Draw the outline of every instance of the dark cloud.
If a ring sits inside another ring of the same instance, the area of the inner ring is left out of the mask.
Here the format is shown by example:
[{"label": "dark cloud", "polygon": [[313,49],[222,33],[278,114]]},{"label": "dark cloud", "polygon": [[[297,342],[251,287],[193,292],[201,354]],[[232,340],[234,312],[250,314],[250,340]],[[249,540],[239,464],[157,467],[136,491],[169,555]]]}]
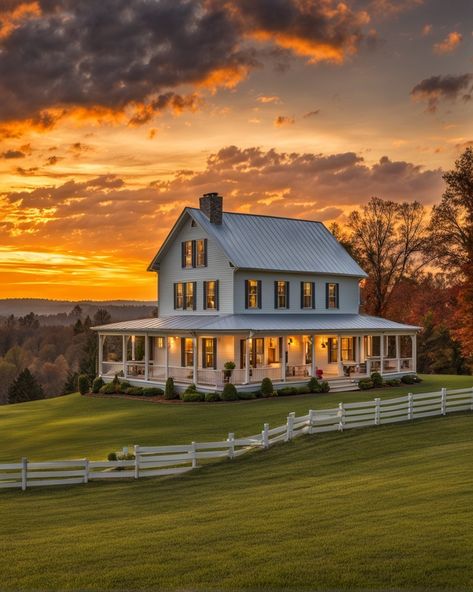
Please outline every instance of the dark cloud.
[{"label": "dark cloud", "polygon": [[427,110],[432,113],[436,111],[441,101],[444,100],[454,101],[460,99],[467,101],[471,99],[471,95],[473,88],[473,74],[468,73],[460,75],[444,75],[432,76],[423,80],[414,87],[411,92],[411,95],[415,100],[427,102]]},{"label": "dark cloud", "polygon": [[55,156],[48,157],[45,163],[45,166],[53,166],[57,164],[63,158],[53,155]]},{"label": "dark cloud", "polygon": [[288,125],[292,125],[295,123],[295,119],[293,117],[278,115],[274,121],[274,124],[276,127],[280,127]]},{"label": "dark cloud", "polygon": [[1,154],[1,158],[8,159],[14,159],[23,158],[27,155],[25,153],[19,150],[7,150]]},{"label": "dark cloud", "polygon": [[320,113],[320,109],[316,109],[316,110],[311,111],[304,114],[303,117],[304,118],[310,118],[316,116]]}]

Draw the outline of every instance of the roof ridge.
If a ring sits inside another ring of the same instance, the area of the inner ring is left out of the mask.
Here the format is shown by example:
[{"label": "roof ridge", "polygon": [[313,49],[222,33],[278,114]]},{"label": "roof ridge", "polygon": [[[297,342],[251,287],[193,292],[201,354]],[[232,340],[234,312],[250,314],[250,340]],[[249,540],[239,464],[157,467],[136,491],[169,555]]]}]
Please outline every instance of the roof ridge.
[{"label": "roof ridge", "polygon": [[[223,211],[223,214],[243,216],[263,218],[270,218],[287,220],[294,221],[307,222],[321,225],[325,227],[324,223],[319,220],[313,220],[283,216],[279,216],[267,214],[256,214],[244,212],[237,212]],[[186,209],[201,211],[199,207],[187,207]]]}]

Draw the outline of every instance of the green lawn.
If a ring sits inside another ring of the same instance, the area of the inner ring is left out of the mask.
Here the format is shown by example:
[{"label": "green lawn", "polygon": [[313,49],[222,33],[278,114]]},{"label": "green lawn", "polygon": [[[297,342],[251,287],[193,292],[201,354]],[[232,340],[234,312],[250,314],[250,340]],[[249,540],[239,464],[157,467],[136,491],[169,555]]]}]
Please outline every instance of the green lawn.
[{"label": "green lawn", "polygon": [[[3,548],[0,557],[0,590],[298,590],[473,590],[473,538],[472,519],[473,497],[473,413],[408,423],[306,437],[231,461],[223,461],[178,477],[79,486],[0,493],[0,511]],[[98,422],[99,413],[115,428],[121,424],[125,434],[136,434],[141,425],[132,411],[127,428],[124,413],[135,406],[111,401],[82,401],[74,397],[48,403],[74,406],[75,413],[61,426],[58,409],[43,431],[42,447],[58,425],[63,435],[72,427],[67,443],[69,452],[89,435],[99,447],[105,445],[106,421]],[[137,405],[148,415],[147,437],[151,438],[150,426],[156,423],[156,441],[167,440],[173,432],[167,428],[163,435],[159,413],[197,415],[193,431],[204,432],[205,417],[218,421],[228,412],[235,423],[237,406],[224,406],[216,412],[195,407],[169,410],[163,406]],[[244,426],[251,427],[250,412],[261,418],[269,413],[272,403],[238,406],[245,417]],[[292,408],[306,408],[306,401],[276,402],[275,418]],[[180,440],[190,433],[183,420],[173,425]],[[99,437],[90,429],[100,425]],[[38,443],[37,433],[27,443]],[[107,415],[101,405],[111,405]],[[75,424],[83,425],[83,437]]]},{"label": "green lawn", "polygon": [[349,402],[371,399],[375,397],[396,397],[408,392],[433,391],[438,390],[443,386],[454,388],[473,386],[473,376],[424,376],[424,381],[419,385],[357,392],[287,397],[277,399],[230,403],[201,404],[155,404],[145,401],[125,399],[101,399],[71,395],[49,400],[0,407],[0,460],[13,462],[24,456],[32,460],[79,458],[102,459],[111,451],[133,444],[148,445],[173,444],[224,438],[230,431],[242,436],[259,432],[264,422],[269,422],[272,427],[283,423],[289,412],[293,411],[302,416],[311,408],[335,407],[340,401]]}]

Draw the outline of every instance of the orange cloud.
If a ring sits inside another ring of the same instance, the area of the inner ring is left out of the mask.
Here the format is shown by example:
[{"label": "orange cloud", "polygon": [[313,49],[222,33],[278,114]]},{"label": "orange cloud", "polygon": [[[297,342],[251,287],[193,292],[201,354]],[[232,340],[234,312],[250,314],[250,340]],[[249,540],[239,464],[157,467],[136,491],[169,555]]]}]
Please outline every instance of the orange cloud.
[{"label": "orange cloud", "polygon": [[295,119],[292,117],[279,115],[274,121],[274,125],[277,127],[281,127],[289,125],[293,125],[295,123]]},{"label": "orange cloud", "polygon": [[257,101],[264,104],[271,103],[279,103],[281,99],[277,96],[267,96],[263,95],[256,98]]},{"label": "orange cloud", "polygon": [[448,34],[446,38],[433,46],[433,51],[440,55],[451,53],[456,49],[461,42],[463,38],[462,34],[455,31]]},{"label": "orange cloud", "polygon": [[18,27],[24,20],[41,15],[41,10],[38,2],[34,1],[32,2],[22,2],[12,10],[2,10],[0,4],[0,39],[8,37],[14,29]]}]

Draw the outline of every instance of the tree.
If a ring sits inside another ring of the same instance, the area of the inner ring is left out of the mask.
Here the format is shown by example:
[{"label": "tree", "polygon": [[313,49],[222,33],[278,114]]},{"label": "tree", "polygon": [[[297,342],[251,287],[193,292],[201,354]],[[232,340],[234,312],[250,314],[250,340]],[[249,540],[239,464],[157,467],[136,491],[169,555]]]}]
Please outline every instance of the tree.
[{"label": "tree", "polygon": [[18,374],[26,367],[31,363],[32,359],[32,355],[24,349],[17,344],[8,350],[4,357],[5,361],[15,365]]},{"label": "tree", "polygon": [[111,322],[111,316],[109,312],[105,309],[99,308],[93,317],[93,326],[96,326],[105,325]]},{"label": "tree", "polygon": [[8,391],[17,374],[17,369],[15,365],[3,359],[0,359],[0,405],[8,403]]},{"label": "tree", "polygon": [[82,315],[82,309],[79,304],[76,304],[69,314],[69,317],[73,318],[80,319]]},{"label": "tree", "polygon": [[34,400],[45,399],[44,392],[40,384],[27,368],[20,373],[10,387],[8,393],[8,401],[10,404],[24,402]]},{"label": "tree", "polygon": [[84,328],[81,320],[80,318],[74,323],[73,327],[73,331],[74,335],[76,335],[84,332]]},{"label": "tree", "polygon": [[28,328],[37,329],[39,326],[39,321],[36,315],[32,312],[31,312],[26,315],[25,316],[18,319],[19,325]]},{"label": "tree", "polygon": [[394,289],[403,279],[419,272],[430,261],[427,256],[429,241],[428,226],[424,207],[418,202],[410,202],[397,203],[374,197],[361,210],[352,212],[349,217],[350,237],[353,255],[369,276],[365,286],[365,295],[368,312],[381,316],[385,314]]},{"label": "tree", "polygon": [[418,341],[418,370],[424,373],[447,374],[460,374],[465,372],[464,360],[461,354],[460,345],[457,341],[453,339],[449,330],[444,324],[435,322],[432,313],[428,313],[422,321],[423,329]]}]

